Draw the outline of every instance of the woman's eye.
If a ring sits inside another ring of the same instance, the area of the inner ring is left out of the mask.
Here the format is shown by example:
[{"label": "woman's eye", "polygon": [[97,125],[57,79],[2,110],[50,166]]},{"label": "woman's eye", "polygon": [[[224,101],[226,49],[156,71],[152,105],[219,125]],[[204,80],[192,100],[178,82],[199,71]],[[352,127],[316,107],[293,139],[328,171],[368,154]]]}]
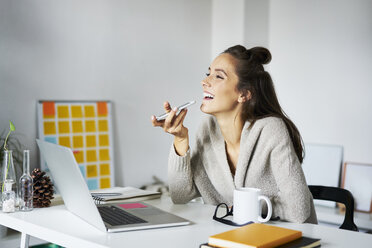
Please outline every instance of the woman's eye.
[{"label": "woman's eye", "polygon": [[224,78],[218,75],[216,77],[219,79],[224,79]]},{"label": "woman's eye", "polygon": [[210,76],[210,73],[206,73],[206,76]]}]

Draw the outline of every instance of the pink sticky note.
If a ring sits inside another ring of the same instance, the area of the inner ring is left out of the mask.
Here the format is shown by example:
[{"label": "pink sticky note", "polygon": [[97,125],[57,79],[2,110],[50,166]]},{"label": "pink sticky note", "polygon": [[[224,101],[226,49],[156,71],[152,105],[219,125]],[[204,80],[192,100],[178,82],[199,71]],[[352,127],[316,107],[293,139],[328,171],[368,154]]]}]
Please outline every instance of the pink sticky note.
[{"label": "pink sticky note", "polygon": [[119,204],[119,206],[125,209],[129,209],[142,208],[146,208],[147,206],[140,203],[128,203],[126,204]]}]

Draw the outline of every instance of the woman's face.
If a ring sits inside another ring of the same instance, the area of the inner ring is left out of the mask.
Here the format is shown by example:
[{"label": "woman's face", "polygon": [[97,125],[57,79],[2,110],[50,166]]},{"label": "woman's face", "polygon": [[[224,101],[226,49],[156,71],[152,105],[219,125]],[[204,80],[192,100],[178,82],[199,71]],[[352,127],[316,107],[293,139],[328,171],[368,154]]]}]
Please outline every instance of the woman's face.
[{"label": "woman's face", "polygon": [[228,54],[224,53],[215,58],[208,70],[207,77],[201,82],[203,89],[203,100],[200,109],[205,113],[214,115],[214,116],[226,113],[235,113],[239,105],[239,101],[241,94],[237,91],[236,87],[238,83],[238,77],[235,71],[235,67],[237,62],[235,58]]}]

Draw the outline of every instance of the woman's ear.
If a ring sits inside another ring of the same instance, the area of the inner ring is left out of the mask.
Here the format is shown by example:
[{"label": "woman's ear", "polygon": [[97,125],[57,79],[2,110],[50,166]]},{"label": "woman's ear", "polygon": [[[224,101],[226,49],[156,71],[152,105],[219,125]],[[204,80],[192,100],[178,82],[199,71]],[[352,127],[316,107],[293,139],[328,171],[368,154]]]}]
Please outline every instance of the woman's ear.
[{"label": "woman's ear", "polygon": [[239,97],[238,100],[239,103],[243,103],[251,99],[252,96],[250,91],[248,89],[246,92],[242,92]]}]

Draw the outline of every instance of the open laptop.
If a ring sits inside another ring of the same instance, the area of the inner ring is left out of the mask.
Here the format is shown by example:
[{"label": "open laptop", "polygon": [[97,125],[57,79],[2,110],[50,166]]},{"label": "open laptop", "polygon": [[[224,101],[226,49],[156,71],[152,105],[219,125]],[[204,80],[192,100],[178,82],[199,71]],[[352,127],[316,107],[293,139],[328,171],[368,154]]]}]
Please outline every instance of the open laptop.
[{"label": "open laptop", "polygon": [[42,155],[47,164],[54,182],[60,193],[68,210],[90,224],[103,231],[108,232],[116,232],[165,227],[186,225],[191,223],[187,220],[154,207],[144,202],[130,202],[112,204],[96,205],[91,195],[71,149],[36,139],[37,143],[40,149]]}]

